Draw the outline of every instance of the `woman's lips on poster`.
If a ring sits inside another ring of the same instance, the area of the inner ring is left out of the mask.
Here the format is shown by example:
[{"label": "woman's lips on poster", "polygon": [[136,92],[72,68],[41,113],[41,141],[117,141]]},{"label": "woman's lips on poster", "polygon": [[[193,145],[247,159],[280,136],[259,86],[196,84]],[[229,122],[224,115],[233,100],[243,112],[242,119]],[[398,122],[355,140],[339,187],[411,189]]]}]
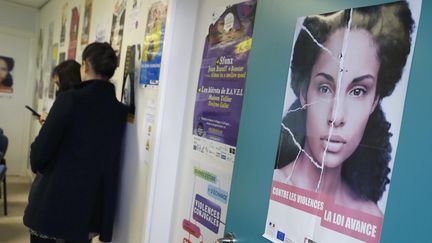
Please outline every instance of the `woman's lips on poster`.
[{"label": "woman's lips on poster", "polygon": [[322,137],[319,139],[325,143],[323,143],[324,149],[327,147],[327,152],[332,153],[337,153],[341,151],[343,147],[347,142],[346,141],[343,137],[338,135],[334,135],[330,136],[327,135]]}]

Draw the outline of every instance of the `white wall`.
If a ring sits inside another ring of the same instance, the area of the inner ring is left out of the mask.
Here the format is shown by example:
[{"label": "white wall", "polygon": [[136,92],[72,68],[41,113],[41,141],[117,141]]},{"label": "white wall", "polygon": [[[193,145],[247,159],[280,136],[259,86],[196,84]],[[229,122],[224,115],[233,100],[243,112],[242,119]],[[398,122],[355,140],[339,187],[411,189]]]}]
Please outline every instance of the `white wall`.
[{"label": "white wall", "polygon": [[[160,129],[158,111],[161,98],[160,93],[165,81],[160,78],[161,87],[139,87],[137,83],[135,87],[136,111],[134,123],[128,123],[125,136],[121,187],[120,192],[120,201],[114,228],[113,243],[144,242],[144,228],[146,224],[147,210],[150,194],[150,176],[155,164],[153,157],[157,134]],[[62,13],[64,4],[68,2],[68,18],[66,26],[66,40],[63,46],[59,45],[59,52],[67,52],[69,44],[69,33],[71,9],[77,5],[80,15],[76,60],[80,63],[81,53],[85,46],[80,44],[84,11],[85,0],[51,0],[41,9],[40,26],[43,30],[44,42],[42,53],[46,53],[49,24],[53,22],[53,43],[60,43],[60,37]],[[127,45],[138,44],[143,44],[147,16],[150,6],[156,0],[137,0],[140,7],[137,13],[140,26],[136,29],[131,28],[129,16],[132,8],[132,1],[126,0],[126,14],[122,47],[119,66],[111,81],[115,84],[118,98],[120,97]],[[96,40],[96,32],[106,29],[105,41],[109,42],[111,31],[111,24],[113,11],[116,0],[93,0],[93,5],[91,18],[89,43]],[[154,104],[156,108],[154,133],[150,141],[151,147],[149,153],[144,153],[146,142],[144,138],[147,131],[145,126],[148,113],[149,104]],[[42,99],[37,100],[38,111],[48,110],[54,101],[45,95]],[[45,87],[49,81],[44,79]],[[168,47],[164,47],[164,54]],[[36,125],[34,130],[39,130]]]},{"label": "white wall", "polygon": [[184,128],[184,117],[190,115],[185,113],[187,96],[189,89],[193,88],[193,82],[191,82],[189,74],[191,62],[191,56],[196,47],[194,40],[194,36],[198,11],[199,0],[184,0],[178,1],[172,0],[169,6],[169,17],[166,42],[168,49],[165,58],[165,63],[162,78],[165,81],[161,83],[163,108],[161,112],[157,149],[155,156],[156,162],[152,173],[150,195],[149,212],[147,216],[147,223],[145,226],[145,243],[162,242],[170,242],[171,231],[174,209],[177,204],[175,197],[178,188],[176,183],[178,171],[181,165],[179,159],[182,152]]},{"label": "white wall", "polygon": [[[190,150],[191,123],[197,78],[202,52],[205,33],[208,22],[200,24],[198,19],[200,0],[167,0],[168,4],[168,16],[160,81],[160,86],[155,88],[136,88],[136,116],[135,122],[127,126],[124,148],[120,202],[115,224],[113,242],[121,243],[160,242],[170,242],[170,235],[176,233],[178,223],[173,216],[181,210],[175,200],[180,198],[185,189],[177,186],[175,182],[182,182],[187,174],[182,166],[188,163],[188,156],[186,151]],[[13,15],[14,20],[9,23],[8,28],[15,28],[19,25],[23,28],[32,28],[34,37],[39,34],[39,29],[43,30],[42,62],[38,68],[32,67],[36,74],[33,80],[41,78],[41,69],[48,60],[46,56],[49,24],[53,23],[53,33],[52,44],[59,43],[63,5],[68,2],[68,18],[66,26],[66,40],[63,46],[59,45],[58,52],[67,52],[69,44],[70,10],[77,5],[80,13],[80,22],[78,34],[77,61],[81,60],[81,52],[84,47],[80,43],[84,11],[84,0],[51,0],[40,11],[40,18],[28,25],[21,23],[24,15],[29,16],[27,9]],[[125,27],[121,55],[121,62],[112,80],[116,86],[119,97],[123,74],[126,46],[133,44],[143,44],[147,15],[150,5],[156,0],[137,0],[141,5],[138,13],[140,22],[138,29],[129,31],[129,13],[132,1],[127,0]],[[116,0],[93,0],[93,6],[90,29],[90,43],[95,40],[96,30],[106,29],[106,40],[109,41],[113,9]],[[159,111],[156,115],[156,132],[151,144],[153,145],[148,158],[142,153],[145,148],[144,135],[146,131],[144,126],[147,106],[148,102],[155,102]],[[54,100],[43,95],[42,99],[35,99],[34,104],[39,111],[48,110]],[[11,8],[17,7],[8,3],[8,8],[3,8],[3,0],[0,0],[0,24],[5,16],[10,16]],[[34,120],[30,134],[30,141],[35,137],[40,127]],[[49,73],[42,69],[42,80],[46,89],[49,79]],[[32,50],[30,60],[35,60],[36,52]],[[38,37],[33,39],[33,46],[37,45]],[[197,22],[200,26],[199,32],[196,32]],[[220,5],[225,7],[226,0]],[[3,9],[8,13],[2,14]],[[210,11],[207,7],[205,11]]]},{"label": "white wall", "polygon": [[38,24],[38,10],[33,8],[27,7],[22,6],[10,3],[3,0],[0,0],[0,27],[27,33],[35,34]]},{"label": "white wall", "polygon": [[9,147],[6,155],[6,159],[8,164],[8,175],[25,175],[28,160],[29,146],[30,116],[28,112],[24,109],[24,105],[31,104],[33,95],[33,89],[34,85],[33,80],[35,65],[32,61],[34,59],[36,32],[36,27],[38,23],[38,11],[35,9],[24,7],[0,0],[0,54],[15,58],[15,67],[12,73],[14,81],[14,93],[10,95],[4,94],[0,94],[0,125],[4,130],[9,139]]},{"label": "white wall", "polygon": [[[208,27],[208,21],[201,23],[197,17],[200,12],[200,0],[168,0],[168,17],[166,30],[160,82],[160,86],[155,88],[136,89],[136,122],[127,126],[124,149],[121,189],[119,209],[115,224],[113,242],[122,243],[166,243],[175,238],[171,235],[178,233],[179,217],[173,217],[182,209],[183,202],[177,202],[186,189],[178,186],[190,173],[183,168],[184,165],[190,167],[187,153],[190,149],[191,123],[195,96],[196,86],[202,54],[204,38]],[[123,72],[126,46],[132,44],[143,44],[144,34],[144,27],[149,7],[154,0],[137,0],[142,4],[139,13],[140,27],[133,31],[128,31],[129,20],[126,16],[125,28],[122,48],[121,63],[112,80],[117,85],[117,93],[119,95]],[[46,30],[50,22],[54,22],[54,38],[53,43],[58,43],[60,36],[60,27],[63,4],[68,1],[69,16],[72,6],[79,6],[80,12],[80,27],[82,23],[84,0],[51,0],[41,11],[41,28]],[[90,42],[95,40],[95,32],[105,25],[107,31],[111,31],[111,20],[115,0],[93,0],[93,8],[90,32]],[[149,161],[143,153],[145,146],[143,139],[146,133],[145,124],[147,103],[155,101],[159,111],[156,117],[156,135],[152,143],[153,149]],[[205,13],[210,12],[213,5],[224,7],[233,1],[225,1],[221,3],[206,1]],[[41,99],[39,108],[49,107],[50,103],[48,99]],[[68,33],[65,45],[59,48],[59,52],[67,51],[68,39]],[[77,59],[80,60],[80,53],[83,47],[78,44]],[[127,16],[132,1],[128,0],[126,10]],[[106,37],[109,41],[110,32],[106,32]],[[69,19],[66,32],[69,33]],[[82,37],[79,29],[78,40]],[[197,25],[201,26],[197,33]]]}]

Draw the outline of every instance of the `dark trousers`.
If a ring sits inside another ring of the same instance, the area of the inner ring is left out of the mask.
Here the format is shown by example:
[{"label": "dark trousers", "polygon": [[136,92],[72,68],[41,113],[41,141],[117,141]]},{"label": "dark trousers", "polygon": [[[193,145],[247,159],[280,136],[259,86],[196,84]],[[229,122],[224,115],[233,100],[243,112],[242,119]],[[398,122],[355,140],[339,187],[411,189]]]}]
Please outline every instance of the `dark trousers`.
[{"label": "dark trousers", "polygon": [[47,239],[41,238],[37,236],[30,234],[30,243],[59,243],[57,242],[66,243],[91,243],[91,240],[79,242],[75,242],[60,240]]}]

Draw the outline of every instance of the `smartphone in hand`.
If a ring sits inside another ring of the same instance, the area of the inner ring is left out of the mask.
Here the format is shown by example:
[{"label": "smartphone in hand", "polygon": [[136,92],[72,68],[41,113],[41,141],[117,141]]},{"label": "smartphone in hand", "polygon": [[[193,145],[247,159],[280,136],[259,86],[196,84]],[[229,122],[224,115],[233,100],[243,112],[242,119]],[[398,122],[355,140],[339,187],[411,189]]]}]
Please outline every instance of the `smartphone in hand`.
[{"label": "smartphone in hand", "polygon": [[40,118],[41,115],[29,106],[27,105],[25,105],[25,109],[26,108],[33,113],[31,114],[35,116],[38,118]]}]

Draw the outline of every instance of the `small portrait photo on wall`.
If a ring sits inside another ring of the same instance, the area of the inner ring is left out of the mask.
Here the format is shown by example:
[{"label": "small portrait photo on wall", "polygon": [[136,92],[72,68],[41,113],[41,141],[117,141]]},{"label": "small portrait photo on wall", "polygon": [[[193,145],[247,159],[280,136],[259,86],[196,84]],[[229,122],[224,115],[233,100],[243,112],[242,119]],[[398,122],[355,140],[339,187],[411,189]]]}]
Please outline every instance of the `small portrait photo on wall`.
[{"label": "small portrait photo on wall", "polygon": [[12,72],[14,68],[15,62],[13,58],[4,56],[0,54],[0,93],[13,93],[13,79]]}]

